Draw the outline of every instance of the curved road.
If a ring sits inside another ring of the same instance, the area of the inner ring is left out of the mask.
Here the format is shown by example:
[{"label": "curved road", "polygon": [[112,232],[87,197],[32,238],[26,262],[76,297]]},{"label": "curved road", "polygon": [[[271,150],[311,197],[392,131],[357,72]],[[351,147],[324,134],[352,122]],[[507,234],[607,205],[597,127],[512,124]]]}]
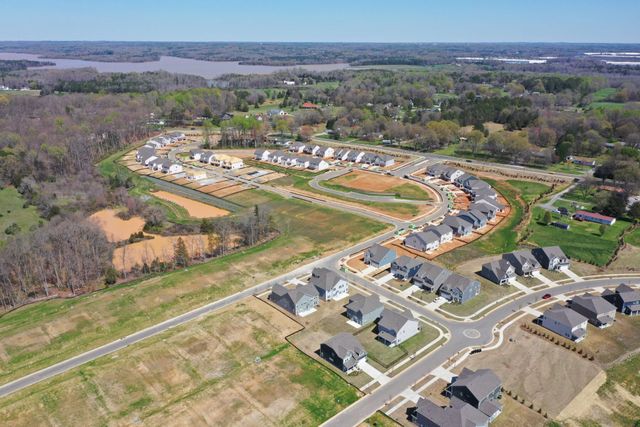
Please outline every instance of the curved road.
[{"label": "curved road", "polygon": [[[479,320],[471,322],[458,322],[449,320],[437,315],[439,322],[448,327],[451,337],[444,345],[425,356],[395,376],[388,383],[381,385],[371,393],[366,395],[323,424],[323,426],[339,427],[356,426],[414,384],[420,379],[444,363],[452,356],[470,347],[488,345],[493,339],[493,331],[497,324],[520,310],[521,305],[540,301],[542,296],[547,293],[555,296],[565,293],[590,289],[596,287],[601,287],[617,285],[622,281],[630,279],[628,276],[614,279],[599,279],[577,282],[535,292],[519,298],[500,307]],[[429,318],[433,318],[435,313],[431,312]],[[477,338],[473,338],[477,332]]]}]

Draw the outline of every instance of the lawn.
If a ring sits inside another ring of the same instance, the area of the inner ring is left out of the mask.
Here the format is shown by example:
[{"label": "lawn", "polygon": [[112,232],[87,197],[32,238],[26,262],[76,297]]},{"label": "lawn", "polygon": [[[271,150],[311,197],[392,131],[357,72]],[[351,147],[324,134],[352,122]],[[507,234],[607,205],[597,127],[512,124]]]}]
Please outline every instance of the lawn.
[{"label": "lawn", "polygon": [[0,400],[0,415],[5,425],[29,426],[36,420],[38,424],[91,426],[144,424],[157,425],[169,422],[174,425],[228,425],[231,420],[253,425],[318,425],[358,399],[358,392],[330,370],[317,363],[287,343],[284,338],[301,326],[257,299],[250,297],[225,310],[205,317],[166,332],[123,350],[112,356],[104,357]]},{"label": "lawn", "polygon": [[593,102],[601,102],[606,100],[610,98],[617,93],[617,89],[616,88],[608,87],[609,88],[604,88],[600,89],[592,94],[591,97]]},{"label": "lawn", "polygon": [[435,328],[421,323],[422,331],[410,339],[395,347],[390,347],[376,339],[376,332],[378,326],[374,325],[364,328],[355,335],[359,340],[367,352],[368,358],[379,365],[386,370],[406,357],[414,353],[427,345],[438,337],[438,332]]},{"label": "lawn", "polygon": [[571,225],[570,230],[564,230],[538,222],[544,217],[544,210],[540,208],[534,208],[532,220],[530,226],[532,233],[528,239],[531,244],[539,246],[550,246],[559,245],[570,258],[599,266],[603,266],[608,263],[618,246],[618,240],[620,236],[631,224],[623,220],[619,220],[612,226],[607,226],[604,235],[600,236],[600,224],[571,220],[556,213],[551,213],[552,221],[567,222]]},{"label": "lawn", "polygon": [[631,232],[626,236],[625,237],[625,242],[629,244],[640,248],[640,228],[637,228]]},{"label": "lawn", "polygon": [[281,233],[277,238],[264,244],[181,270],[132,282],[68,300],[55,300],[37,303],[6,314],[0,323],[0,382],[5,382],[103,344],[140,329],[229,295],[295,268],[315,257],[353,244],[385,229],[385,225],[362,217],[293,199],[288,200],[272,194],[250,189],[233,201],[240,202],[260,203],[271,212],[274,223]]},{"label": "lawn", "polygon": [[557,163],[550,165],[545,169],[549,171],[575,175],[583,175],[591,170],[592,168],[588,166],[580,165],[572,163],[564,162]]},{"label": "lawn", "polygon": [[23,198],[14,187],[7,187],[0,190],[0,245],[10,236],[5,231],[14,224],[18,227],[14,234],[28,232],[33,227],[37,227],[41,219],[35,206],[23,207],[25,202]]},{"label": "lawn", "polygon": [[613,389],[614,384],[620,384],[630,392],[636,396],[640,396],[640,375],[638,374],[640,371],[640,355],[637,354],[631,357],[607,370],[607,380],[598,392],[605,394]]},{"label": "lawn", "polygon": [[514,293],[518,291],[514,286],[502,286],[491,283],[482,279],[481,282],[481,290],[479,295],[463,304],[446,304],[441,307],[442,310],[455,315],[462,316],[470,316],[489,304],[507,295]]},{"label": "lawn", "polygon": [[551,188],[549,185],[541,183],[529,181],[507,180],[508,183],[518,191],[519,195],[525,202],[530,203],[532,202],[546,192]]}]

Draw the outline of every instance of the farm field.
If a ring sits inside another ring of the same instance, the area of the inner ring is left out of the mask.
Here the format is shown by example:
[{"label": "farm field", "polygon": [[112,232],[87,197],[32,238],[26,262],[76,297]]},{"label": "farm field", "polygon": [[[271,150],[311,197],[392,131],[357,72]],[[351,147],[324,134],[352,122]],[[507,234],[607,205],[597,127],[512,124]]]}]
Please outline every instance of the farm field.
[{"label": "farm field", "polygon": [[431,197],[428,191],[424,189],[419,185],[409,182],[401,178],[361,171],[353,171],[349,173],[322,183],[323,186],[347,192],[351,191],[360,192],[366,194],[387,194],[395,196],[397,198],[413,200],[430,200]]},{"label": "farm field", "polygon": [[248,298],[227,309],[149,339],[137,345],[93,362],[0,400],[0,415],[5,426],[33,426],[33,420],[52,425],[160,425],[171,419],[171,424],[178,425],[317,425],[357,399],[357,391],[329,370],[316,363],[287,343],[285,337],[300,328],[298,324],[255,298]]},{"label": "farm field", "polygon": [[132,282],[68,300],[51,300],[30,305],[4,315],[0,328],[0,384],[18,377],[168,318],[239,291],[290,270],[311,259],[362,240],[386,229],[385,225],[365,218],[296,200],[289,200],[257,190],[251,190],[231,196],[233,202],[252,206],[256,203],[263,203],[270,211],[275,225],[280,231],[280,235],[269,242],[177,271]]},{"label": "farm field", "polygon": [[[532,233],[528,240],[532,244],[540,246],[550,246],[559,245],[567,255],[571,258],[600,266],[604,266],[612,257],[618,245],[618,237],[632,224],[623,220],[618,220],[614,225],[606,227],[605,233],[601,236],[599,230],[600,224],[570,220],[570,230],[561,230],[555,227],[542,224],[535,219],[544,216],[543,208],[534,208],[532,220],[530,226]],[[552,221],[567,222],[567,218],[552,212]]]},{"label": "farm field", "polygon": [[132,234],[143,230],[145,222],[143,218],[134,216],[127,220],[123,220],[117,216],[118,210],[116,209],[104,209],[91,215],[89,219],[99,225],[107,237],[107,240],[111,242],[119,242],[128,239]]},{"label": "farm field", "polygon": [[23,207],[25,201],[14,187],[7,187],[0,190],[0,244],[1,246],[7,236],[5,230],[15,223],[19,229],[15,233],[28,232],[31,227],[39,225],[40,217],[35,206]]},{"label": "farm field", "polygon": [[156,191],[151,193],[154,197],[177,204],[186,210],[191,217],[198,218],[213,218],[227,215],[229,212],[223,209],[184,197],[164,191]]}]

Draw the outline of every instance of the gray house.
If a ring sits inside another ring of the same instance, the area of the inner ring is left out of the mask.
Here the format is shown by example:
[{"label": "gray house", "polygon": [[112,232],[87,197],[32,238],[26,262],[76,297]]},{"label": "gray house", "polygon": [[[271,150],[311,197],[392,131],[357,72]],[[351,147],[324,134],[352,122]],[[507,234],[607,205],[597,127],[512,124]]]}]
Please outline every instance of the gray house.
[{"label": "gray house", "polygon": [[414,284],[429,292],[437,292],[452,272],[435,264],[427,262],[424,262],[417,271],[412,280]]},{"label": "gray house", "polygon": [[414,336],[420,332],[421,328],[418,320],[414,318],[410,311],[406,310],[402,313],[385,308],[377,325],[378,332],[376,337],[386,344],[391,347],[399,344]]},{"label": "gray house", "polygon": [[532,253],[539,263],[545,268],[549,270],[559,270],[568,268],[570,264],[569,258],[567,257],[559,246],[554,246],[552,247],[537,248],[532,250]]},{"label": "gray house", "polygon": [[437,164],[431,165],[426,168],[426,173],[431,176],[436,177],[441,177],[443,173],[447,170],[447,168],[444,164],[438,163]]},{"label": "gray house", "polygon": [[442,297],[452,302],[459,303],[464,303],[478,295],[480,292],[480,281],[470,279],[453,272],[446,279],[437,293]]},{"label": "gray house", "polygon": [[632,315],[630,316],[640,315],[640,291],[636,290],[625,284],[621,284],[614,291],[607,289],[602,293],[602,297],[611,303],[615,305],[618,311],[626,315]]},{"label": "gray house", "polygon": [[409,280],[413,278],[419,269],[422,263],[416,259],[403,255],[398,258],[392,262],[391,267],[391,272],[397,279],[404,280]]},{"label": "gray house", "polygon": [[605,328],[610,326],[615,322],[616,307],[602,297],[586,293],[581,296],[575,296],[569,303],[570,308],[586,317],[591,324],[599,328]]},{"label": "gray house", "polygon": [[440,245],[440,236],[432,230],[427,231],[419,232],[412,233],[406,237],[404,241],[404,245],[413,249],[424,252],[433,250],[437,249]]},{"label": "gray house", "polygon": [[467,211],[462,211],[456,216],[472,224],[474,229],[478,229],[483,227],[487,225],[488,220],[486,216],[481,212],[476,209],[474,209]]},{"label": "gray house", "polygon": [[346,306],[346,313],[348,318],[354,322],[362,326],[373,322],[381,316],[384,307],[379,298],[378,295],[374,294],[367,296],[360,294],[356,294],[350,298],[349,302]]},{"label": "gray house", "polygon": [[358,362],[362,360],[366,360],[367,353],[363,347],[355,337],[348,333],[340,333],[320,345],[320,355],[325,359],[344,372],[348,373],[357,369]]},{"label": "gray house", "polygon": [[451,228],[456,236],[463,237],[468,235],[472,233],[473,229],[473,224],[465,219],[458,216],[446,216],[444,219],[443,224],[445,224]]},{"label": "gray house", "polygon": [[474,202],[470,204],[470,209],[477,210],[486,216],[488,220],[493,220],[496,216],[498,212],[497,207],[493,206],[493,204],[486,203],[480,202]]},{"label": "gray house", "polygon": [[521,250],[503,255],[503,259],[507,260],[514,267],[517,274],[521,276],[530,277],[535,273],[539,272],[541,267],[538,261],[529,250]]},{"label": "gray house", "polygon": [[279,284],[273,286],[269,299],[276,304],[297,316],[302,316],[311,312],[319,305],[319,294],[315,287],[310,285],[299,285],[292,289],[288,289]]},{"label": "gray house", "polygon": [[510,281],[516,277],[515,269],[505,258],[500,260],[483,264],[480,275],[493,282],[500,285],[508,285]]},{"label": "gray house", "polygon": [[314,268],[310,280],[310,284],[314,286],[318,290],[320,298],[325,301],[336,300],[348,295],[348,282],[335,271],[327,268]]},{"label": "gray house", "polygon": [[151,147],[143,146],[137,151],[136,156],[136,161],[142,163],[146,160],[154,156],[156,152],[155,148]]},{"label": "gray house", "polygon": [[437,405],[430,400],[423,398],[419,398],[416,409],[410,417],[411,421],[419,427],[487,427],[489,424],[489,418],[478,409],[463,401],[457,398],[452,398],[449,405],[445,407],[441,407]]},{"label": "gray house", "polygon": [[446,394],[452,398],[457,398],[479,410],[489,418],[489,422],[494,420],[502,411],[502,405],[497,401],[501,396],[501,392],[502,386],[501,381],[493,371],[488,369],[479,369],[475,371],[465,368],[461,372],[459,376],[454,378],[446,390]]},{"label": "gray house", "polygon": [[473,195],[473,199],[476,200],[480,199],[485,198],[496,200],[498,195],[496,191],[492,188],[487,188],[483,189],[480,189],[476,191]]},{"label": "gray house", "polygon": [[364,263],[376,268],[380,268],[387,265],[391,264],[396,258],[396,254],[395,250],[388,248],[378,244],[376,244],[367,249],[364,255]]},{"label": "gray house", "polygon": [[545,311],[541,317],[541,325],[546,328],[560,335],[576,342],[582,341],[586,336],[588,319],[581,314],[567,307],[562,306],[558,304],[554,304],[553,306]]},{"label": "gray house", "polygon": [[491,186],[485,181],[477,179],[473,179],[471,180],[467,180],[464,185],[464,189],[472,195],[475,195],[477,192],[491,189]]}]

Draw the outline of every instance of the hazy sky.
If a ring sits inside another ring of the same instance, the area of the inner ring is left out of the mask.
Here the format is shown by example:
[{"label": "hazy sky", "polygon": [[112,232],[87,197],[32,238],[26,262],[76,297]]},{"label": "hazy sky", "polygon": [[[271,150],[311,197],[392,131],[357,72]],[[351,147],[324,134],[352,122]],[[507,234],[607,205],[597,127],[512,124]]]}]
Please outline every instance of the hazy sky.
[{"label": "hazy sky", "polygon": [[640,0],[509,0],[394,0],[295,0],[99,0],[1,0],[0,5],[0,40],[133,40],[156,41],[273,41],[466,42],[514,41],[569,42],[640,42]]}]

